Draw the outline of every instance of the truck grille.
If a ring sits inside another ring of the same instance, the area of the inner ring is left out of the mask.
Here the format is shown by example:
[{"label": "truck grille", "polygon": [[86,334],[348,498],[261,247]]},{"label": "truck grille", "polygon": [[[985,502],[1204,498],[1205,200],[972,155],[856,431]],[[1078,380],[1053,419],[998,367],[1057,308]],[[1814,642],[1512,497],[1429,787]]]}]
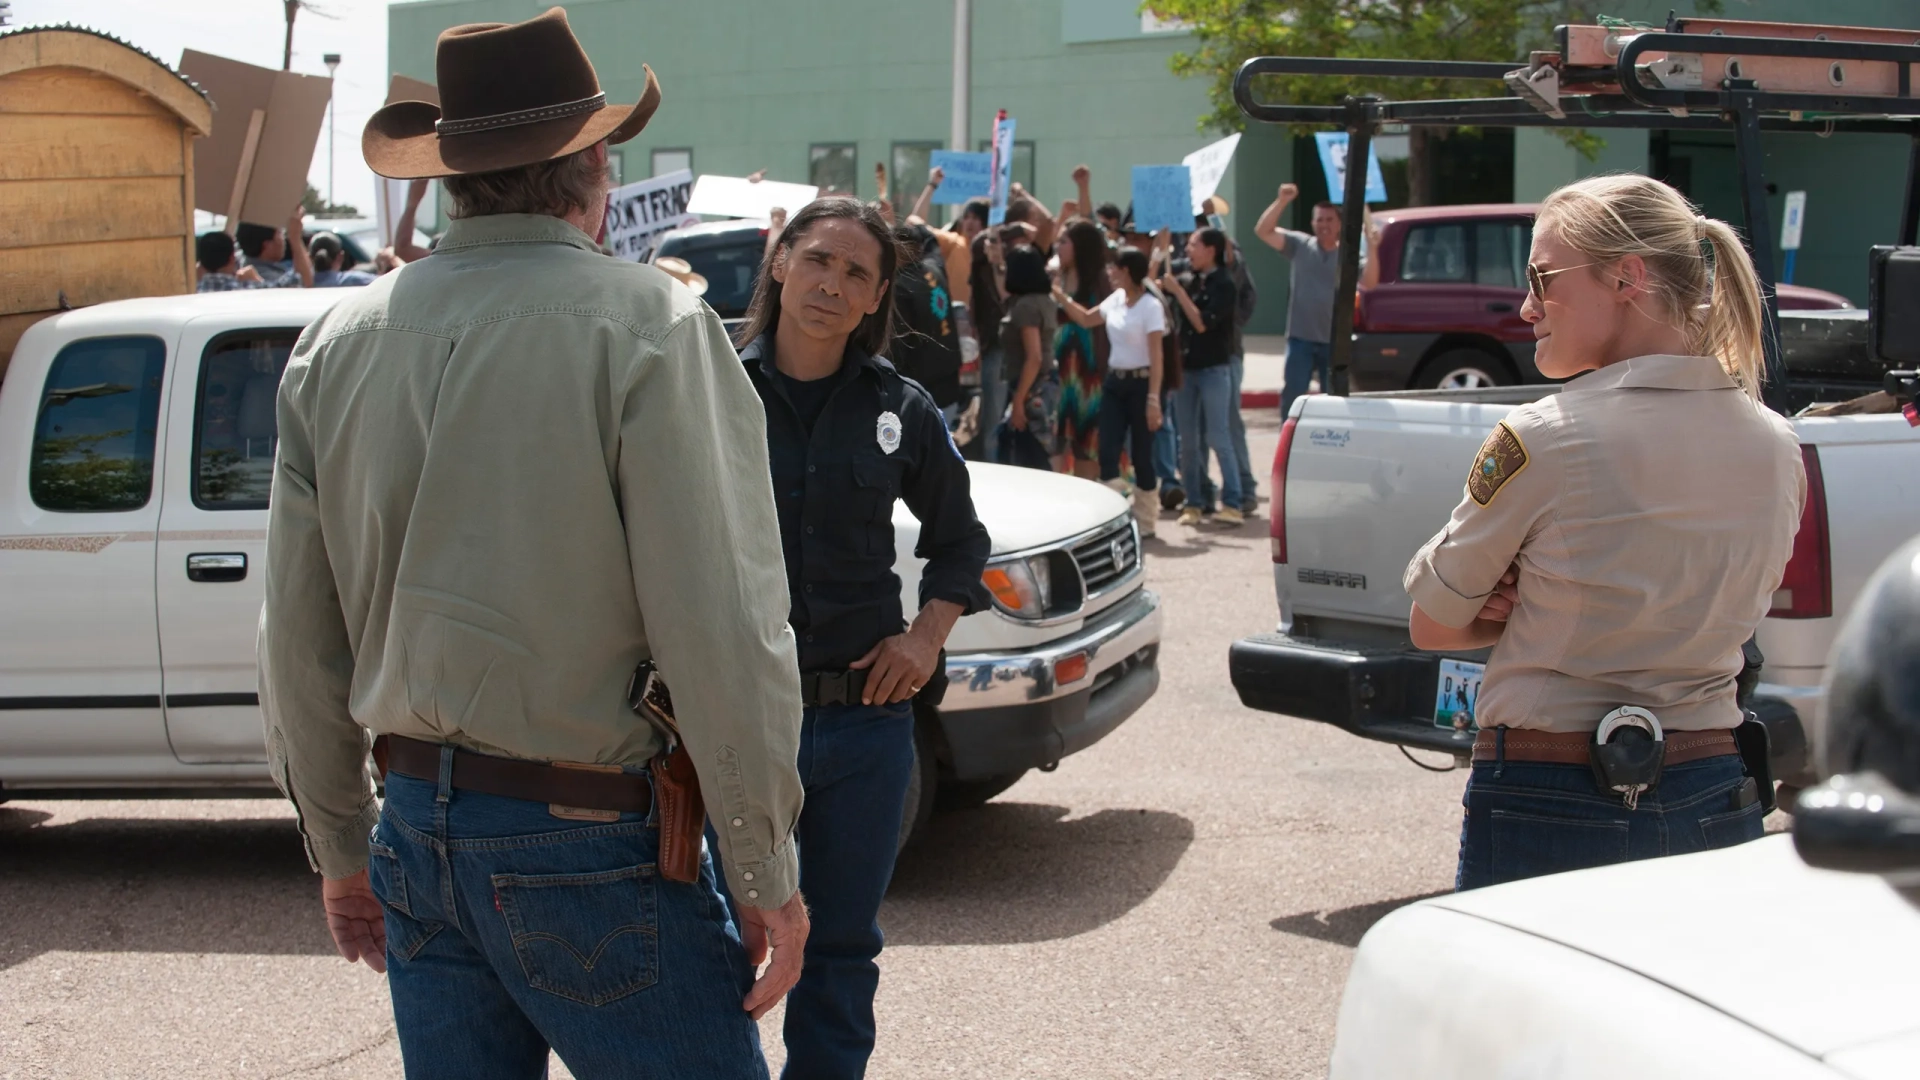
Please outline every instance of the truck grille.
[{"label": "truck grille", "polygon": [[1091,599],[1116,584],[1137,569],[1139,564],[1138,542],[1130,519],[1123,518],[1112,527],[1073,547],[1072,554],[1085,584],[1086,598]]}]

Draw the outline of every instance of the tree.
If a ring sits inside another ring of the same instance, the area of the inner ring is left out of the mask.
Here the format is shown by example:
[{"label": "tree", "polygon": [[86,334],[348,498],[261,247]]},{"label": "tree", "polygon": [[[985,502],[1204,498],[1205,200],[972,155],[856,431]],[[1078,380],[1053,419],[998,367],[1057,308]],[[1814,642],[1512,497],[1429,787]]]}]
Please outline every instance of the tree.
[{"label": "tree", "polygon": [[[1199,47],[1172,57],[1171,68],[1177,76],[1210,76],[1212,112],[1200,118],[1200,126],[1229,131],[1242,130],[1246,121],[1231,97],[1234,73],[1247,58],[1272,55],[1402,59],[1524,62],[1529,49],[1546,47],[1552,25],[1586,19],[1586,4],[1565,0],[1147,0],[1142,9],[1190,25]],[[1479,80],[1349,78],[1325,76],[1265,76],[1254,84],[1260,99],[1307,105],[1339,104],[1347,95],[1370,93],[1397,99],[1503,95],[1503,86]],[[1430,151],[1441,129],[1416,124],[1409,129],[1409,202],[1422,205],[1431,198]],[[1582,130],[1555,129],[1588,157],[1597,151],[1600,141]],[[1719,0],[1700,0],[1701,10],[1719,10]]]},{"label": "tree", "polygon": [[358,217],[360,213],[355,206],[344,204],[332,204],[316,189],[309,183],[302,198],[302,205],[304,212],[317,218],[347,218]]}]

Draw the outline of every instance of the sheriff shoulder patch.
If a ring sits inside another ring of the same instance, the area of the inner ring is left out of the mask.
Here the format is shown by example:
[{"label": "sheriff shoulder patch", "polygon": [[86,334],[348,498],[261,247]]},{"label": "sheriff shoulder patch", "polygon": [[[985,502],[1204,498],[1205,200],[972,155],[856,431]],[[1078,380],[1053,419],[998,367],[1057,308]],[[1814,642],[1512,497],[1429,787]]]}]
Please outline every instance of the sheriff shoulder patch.
[{"label": "sheriff shoulder patch", "polygon": [[1527,451],[1516,433],[1503,420],[1496,427],[1479,450],[1468,478],[1467,485],[1469,495],[1481,506],[1489,505],[1506,482],[1525,468],[1529,461]]}]

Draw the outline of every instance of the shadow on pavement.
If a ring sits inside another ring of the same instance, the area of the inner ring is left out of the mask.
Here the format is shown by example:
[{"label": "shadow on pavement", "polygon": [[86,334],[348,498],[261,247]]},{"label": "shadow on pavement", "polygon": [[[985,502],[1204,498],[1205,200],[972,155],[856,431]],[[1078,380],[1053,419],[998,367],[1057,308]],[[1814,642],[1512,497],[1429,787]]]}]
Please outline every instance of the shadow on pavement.
[{"label": "shadow on pavement", "polygon": [[1186,818],[1162,811],[1111,809],[1068,821],[1065,807],[1011,802],[991,802],[976,809],[935,817],[900,859],[880,918],[889,945],[949,945],[1010,944],[1062,939],[1089,932],[1126,914],[1159,890],[1194,839],[1194,827]]},{"label": "shadow on pavement", "polygon": [[48,951],[107,952],[144,951],[159,952],[330,955],[335,952],[322,919],[317,880],[308,867],[292,819],[85,819],[56,827],[40,825],[50,816],[40,811],[0,807],[0,911],[6,912],[6,932],[0,935],[0,970]]},{"label": "shadow on pavement", "polygon": [[1436,896],[1449,895],[1451,890],[1394,899],[1329,911],[1312,911],[1273,919],[1269,924],[1273,929],[1281,932],[1355,948],[1368,929],[1391,912],[1407,905]]}]

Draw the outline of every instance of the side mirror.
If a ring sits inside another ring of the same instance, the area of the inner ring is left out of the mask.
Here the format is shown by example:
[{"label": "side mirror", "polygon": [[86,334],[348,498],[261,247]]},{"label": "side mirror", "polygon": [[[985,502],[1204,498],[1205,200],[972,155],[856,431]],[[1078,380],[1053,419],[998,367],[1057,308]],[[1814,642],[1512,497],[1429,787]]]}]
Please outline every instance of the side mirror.
[{"label": "side mirror", "polygon": [[1793,816],[1792,833],[1796,850],[1806,864],[1820,869],[1881,875],[1900,889],[1920,888],[1920,800],[1906,794],[1875,772],[1864,772],[1835,777],[1802,793]]},{"label": "side mirror", "polygon": [[1869,252],[1869,313],[1868,344],[1870,356],[1886,363],[1907,368],[1920,367],[1920,247],[1874,246]]}]

